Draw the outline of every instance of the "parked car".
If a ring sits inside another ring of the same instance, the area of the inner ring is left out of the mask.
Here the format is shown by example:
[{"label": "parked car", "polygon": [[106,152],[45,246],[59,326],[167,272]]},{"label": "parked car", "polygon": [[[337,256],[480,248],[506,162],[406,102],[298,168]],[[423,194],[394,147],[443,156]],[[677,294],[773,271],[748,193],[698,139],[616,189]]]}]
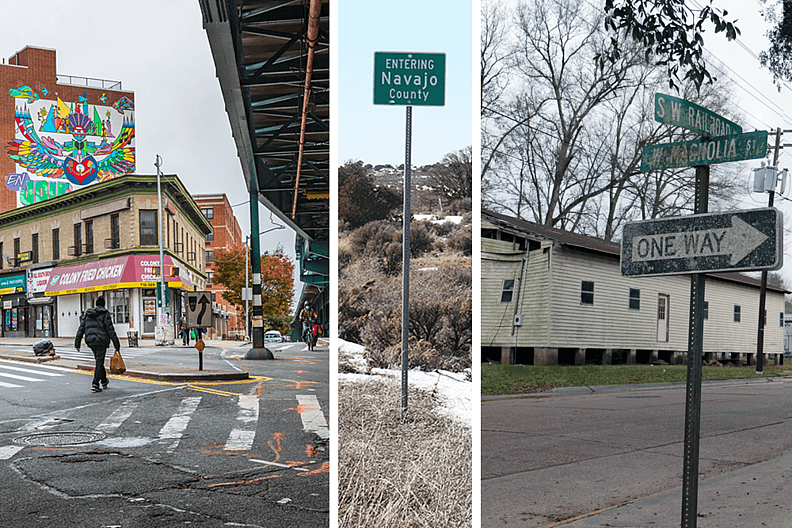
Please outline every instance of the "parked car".
[{"label": "parked car", "polygon": [[274,330],[270,330],[265,333],[263,339],[265,343],[279,343],[283,342],[283,338],[279,331]]}]

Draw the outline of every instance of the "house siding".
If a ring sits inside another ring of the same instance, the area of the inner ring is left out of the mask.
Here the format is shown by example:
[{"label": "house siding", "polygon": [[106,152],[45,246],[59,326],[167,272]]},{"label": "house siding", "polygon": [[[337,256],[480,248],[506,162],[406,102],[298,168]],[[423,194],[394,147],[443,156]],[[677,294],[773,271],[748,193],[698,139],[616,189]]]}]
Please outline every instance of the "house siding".
[{"label": "house siding", "polygon": [[[514,302],[500,303],[503,279],[514,279],[517,288],[525,254],[514,242],[482,238],[482,276],[481,323],[482,347],[492,347],[533,349],[542,356],[540,362],[554,362],[547,354],[557,354],[559,349],[617,349],[683,353],[687,351],[690,307],[690,275],[623,277],[620,271],[619,256],[608,249],[590,249],[547,240],[539,242],[531,231],[525,231],[532,247],[542,246],[530,252],[520,298],[523,323],[514,337],[512,333]],[[759,286],[708,275],[704,299],[709,303],[709,317],[704,323],[703,352],[721,354],[755,354],[758,323]],[[784,292],[768,289],[766,304],[767,317],[764,352],[771,355],[784,353],[784,329],[779,323],[779,313],[784,312]],[[658,341],[658,296],[668,295],[668,341]],[[594,281],[594,304],[581,304],[581,281]],[[629,307],[630,289],[640,290],[640,307],[636,310]],[[741,305],[741,322],[733,322],[734,304]],[[486,224],[492,237],[493,224]]]}]

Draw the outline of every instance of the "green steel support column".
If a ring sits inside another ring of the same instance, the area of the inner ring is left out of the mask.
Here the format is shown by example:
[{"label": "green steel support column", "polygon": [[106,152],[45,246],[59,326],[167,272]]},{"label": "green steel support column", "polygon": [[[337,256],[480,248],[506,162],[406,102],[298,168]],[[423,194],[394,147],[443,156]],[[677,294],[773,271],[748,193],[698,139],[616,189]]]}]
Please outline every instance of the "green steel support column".
[{"label": "green steel support column", "polygon": [[257,191],[251,189],[250,196],[251,238],[252,291],[253,297],[252,314],[251,318],[252,324],[251,339],[252,349],[245,355],[245,359],[274,359],[272,353],[264,346],[263,335],[263,317],[261,293],[261,268],[260,233],[258,213],[259,205]]}]

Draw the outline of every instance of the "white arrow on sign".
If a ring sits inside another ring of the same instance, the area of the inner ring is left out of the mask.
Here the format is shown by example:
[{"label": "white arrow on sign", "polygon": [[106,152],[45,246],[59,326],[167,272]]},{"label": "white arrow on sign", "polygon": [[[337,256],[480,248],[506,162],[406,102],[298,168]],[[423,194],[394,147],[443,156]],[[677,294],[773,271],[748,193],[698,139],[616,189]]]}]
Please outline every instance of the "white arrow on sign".
[{"label": "white arrow on sign", "polygon": [[649,235],[634,238],[632,246],[632,261],[640,262],[727,255],[731,256],[731,265],[737,264],[769,238],[764,234],[736,216],[731,216],[732,227],[724,228]]}]

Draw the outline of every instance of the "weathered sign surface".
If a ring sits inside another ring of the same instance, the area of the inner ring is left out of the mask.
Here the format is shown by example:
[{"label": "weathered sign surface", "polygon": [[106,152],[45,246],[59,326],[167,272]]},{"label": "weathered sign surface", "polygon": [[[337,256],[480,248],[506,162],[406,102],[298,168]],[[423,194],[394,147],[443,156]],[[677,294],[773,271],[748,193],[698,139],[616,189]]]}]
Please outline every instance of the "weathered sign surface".
[{"label": "weathered sign surface", "polygon": [[712,213],[628,223],[624,225],[621,252],[621,275],[630,276],[682,274],[721,271],[779,270],[783,263],[782,214],[774,208],[759,209],[724,213]]},{"label": "weathered sign surface", "polygon": [[655,97],[655,121],[681,127],[712,138],[742,133],[742,128],[738,125],[713,112],[691,102],[668,95],[657,93]]},{"label": "weathered sign surface", "polygon": [[373,104],[411,106],[443,106],[445,99],[445,53],[393,52],[374,52],[374,83]]},{"label": "weathered sign surface", "polygon": [[720,137],[710,140],[698,140],[646,146],[642,151],[641,168],[642,172],[673,168],[678,168],[764,158],[767,152],[768,131],[756,131],[748,133]]}]

